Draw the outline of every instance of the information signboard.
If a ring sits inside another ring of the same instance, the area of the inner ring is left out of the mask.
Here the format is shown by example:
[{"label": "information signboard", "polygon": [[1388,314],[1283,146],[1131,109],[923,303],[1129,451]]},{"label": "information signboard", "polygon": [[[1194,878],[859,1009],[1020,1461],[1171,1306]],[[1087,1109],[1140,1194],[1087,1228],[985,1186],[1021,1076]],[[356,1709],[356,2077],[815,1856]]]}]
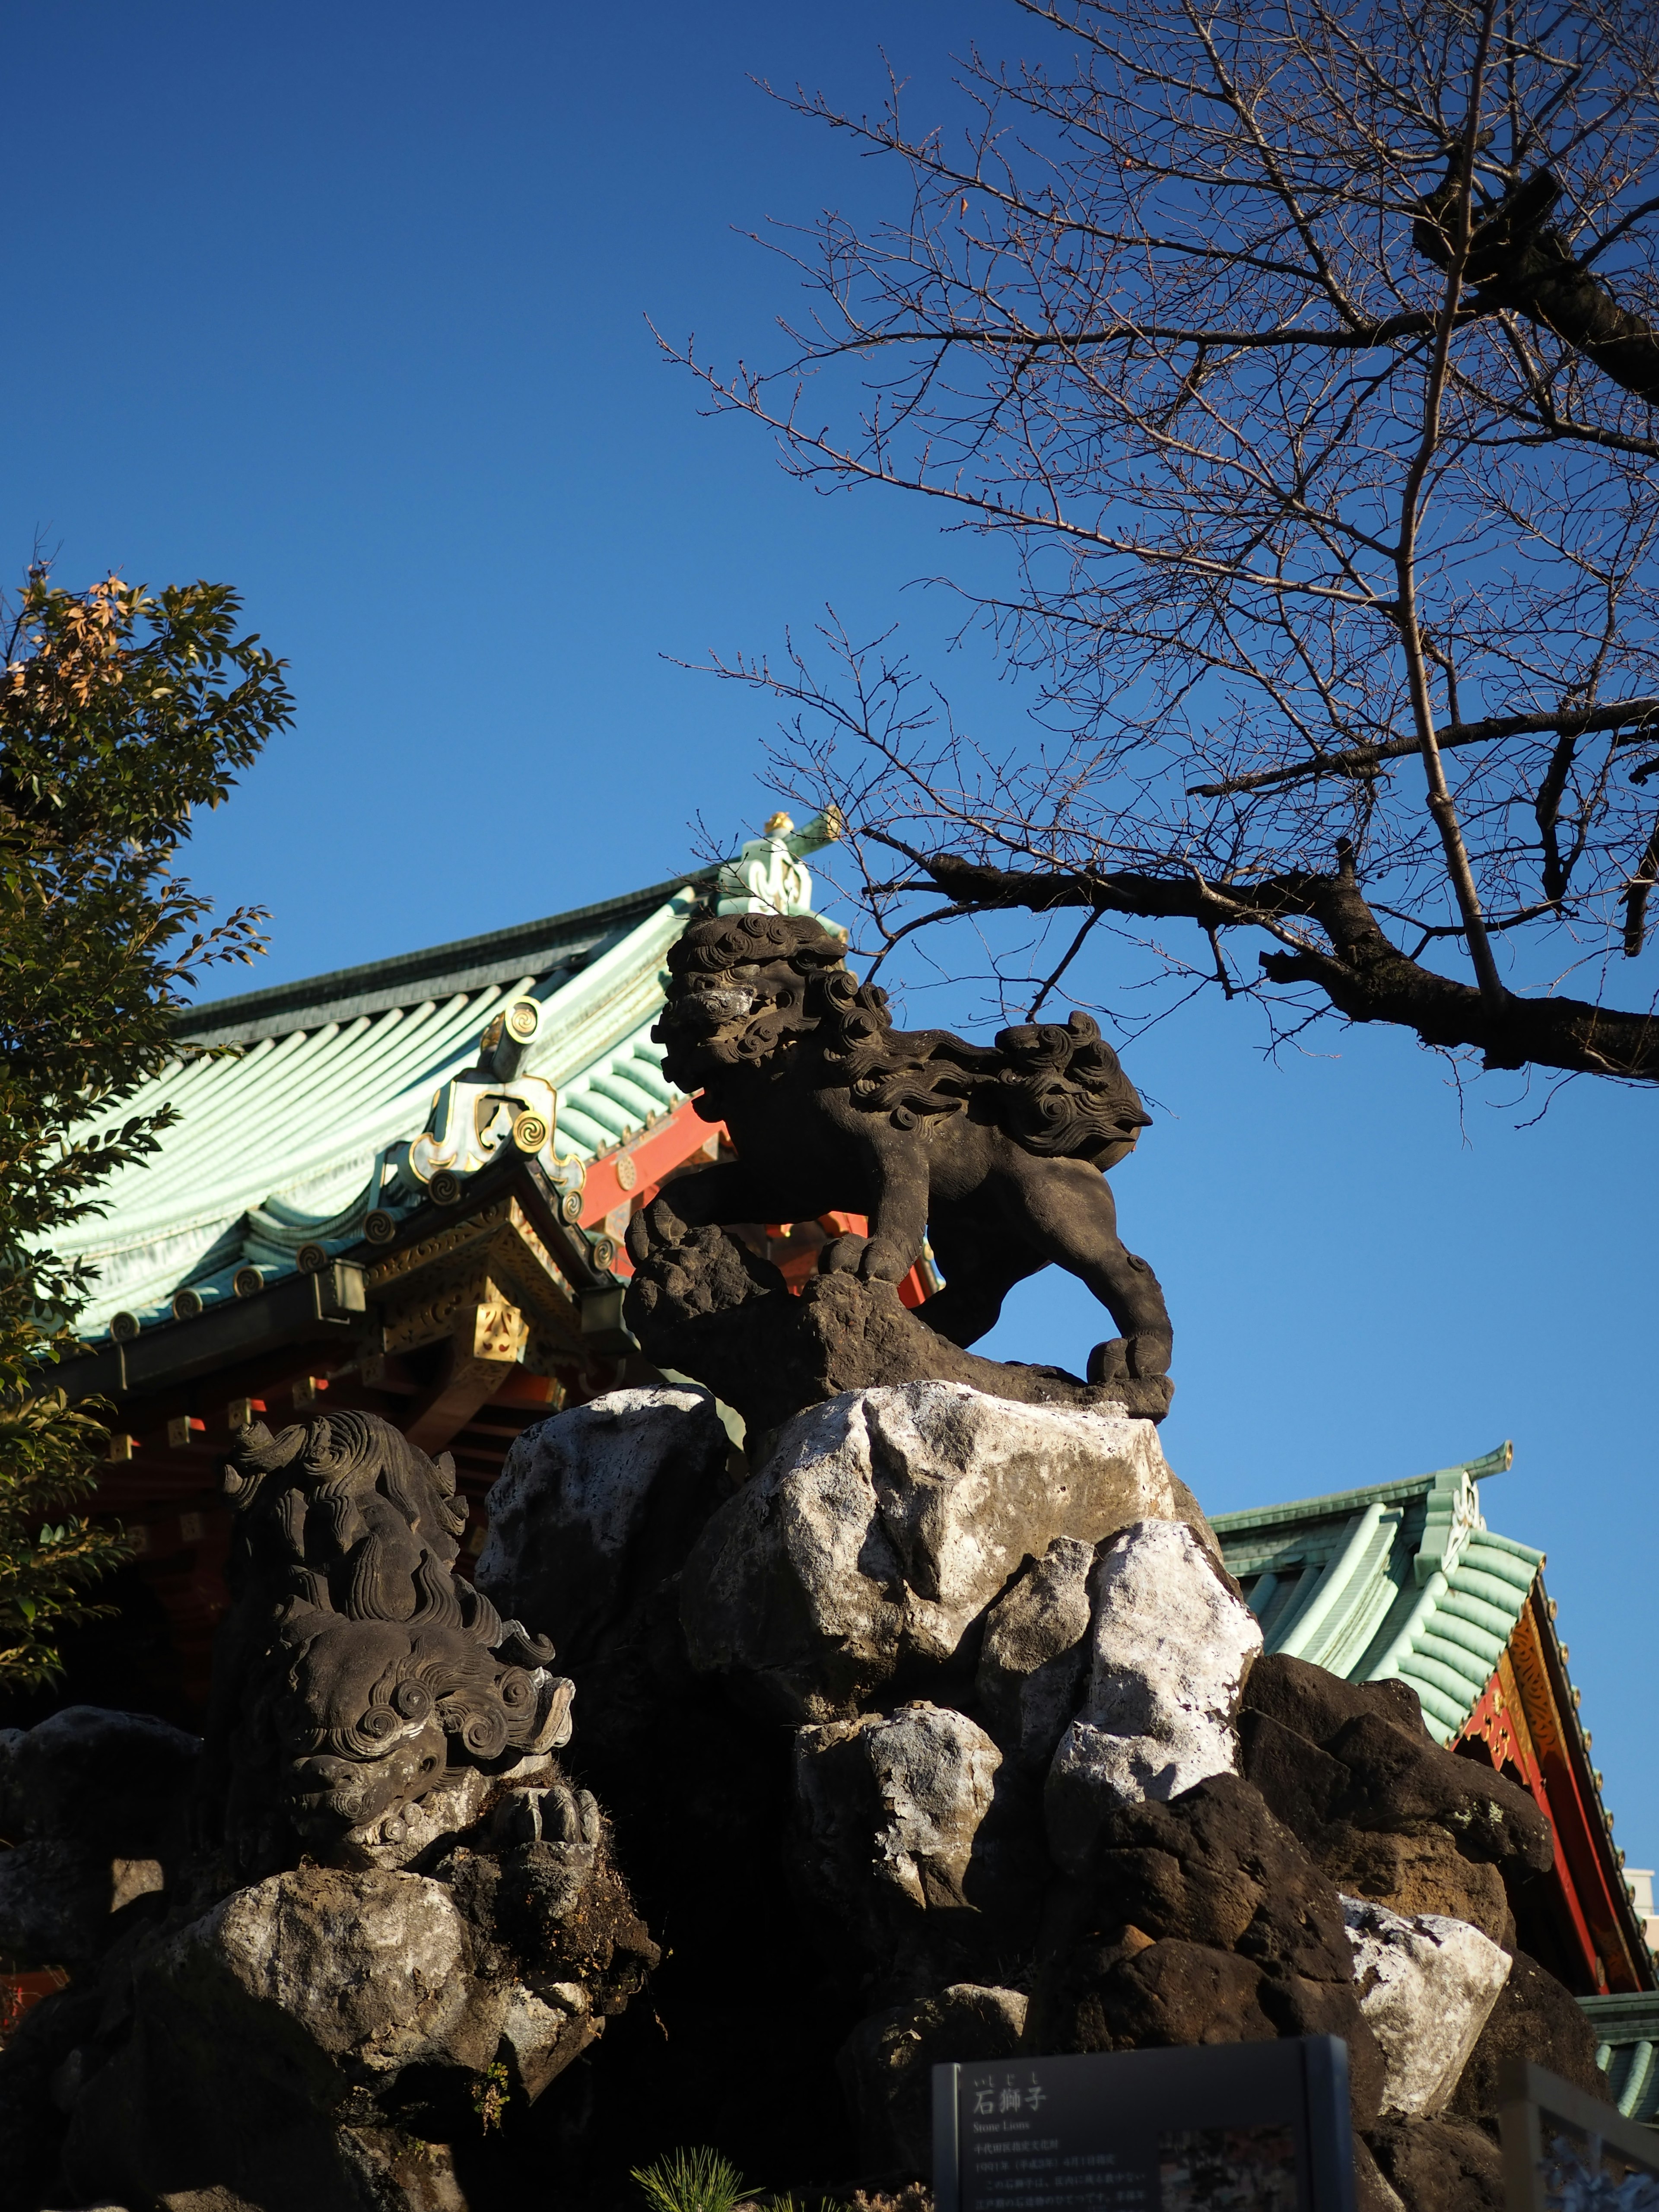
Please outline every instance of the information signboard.
[{"label": "information signboard", "polygon": [[1532,2062],[1511,2058],[1500,2076],[1501,2126],[1506,2197],[1510,2212],[1659,2212],[1659,2136]]},{"label": "information signboard", "polygon": [[1339,2038],[1316,2037],[1212,2046],[939,2065],[933,2069],[933,2184],[937,2212],[1352,2212],[1354,2200],[1346,2046]]}]

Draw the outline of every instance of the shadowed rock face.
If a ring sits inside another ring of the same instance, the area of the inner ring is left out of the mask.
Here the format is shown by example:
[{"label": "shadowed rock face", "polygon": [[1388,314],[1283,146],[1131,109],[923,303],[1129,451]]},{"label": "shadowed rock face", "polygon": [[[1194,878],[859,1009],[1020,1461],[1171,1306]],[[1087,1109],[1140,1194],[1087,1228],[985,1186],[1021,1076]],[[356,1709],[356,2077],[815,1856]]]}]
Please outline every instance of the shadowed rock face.
[{"label": "shadowed rock face", "polygon": [[[1538,2055],[1580,2079],[1587,2026],[1559,1986],[1507,1965],[1504,1888],[1550,1849],[1531,1801],[1433,1744],[1404,1685],[1352,1686],[1300,1662],[1261,1658],[1255,1626],[1212,1554],[1202,1516],[1161,1456],[1152,1427],[1102,1408],[1021,1405],[942,1382],[851,1391],[788,1422],[756,1456],[748,1481],[712,1508],[679,1572],[624,1601],[592,1663],[609,1775],[662,1773],[697,1811],[654,1861],[653,1907],[689,1933],[654,1994],[676,2060],[650,2094],[672,2099],[675,2067],[692,2081],[676,2141],[718,2112],[721,2141],[757,2168],[753,2096],[720,2104],[721,2060],[693,2054],[736,1956],[759,1982],[763,1950],[733,1952],[761,1868],[787,1868],[792,1891],[763,1947],[793,1963],[764,2008],[779,2046],[760,2103],[791,2108],[794,2154],[816,2180],[860,2172],[895,2188],[925,2166],[927,2071],[935,2060],[1335,2033],[1349,2042],[1362,2212],[1471,2212],[1490,2201],[1498,2057],[1535,2027]],[[1489,1969],[1438,1990],[1431,2084],[1377,1974],[1360,1974],[1343,1893],[1401,1915],[1407,1948]],[[798,2100],[828,2026],[842,2040],[840,2069],[859,2135],[838,2163]],[[668,1509],[676,1426],[692,1460],[708,1415],[631,1392],[616,1418],[664,1429],[652,1446]],[[738,1747],[792,1744],[788,1769],[757,1787]],[[556,1447],[586,1486],[597,1427]],[[495,1593],[518,1602],[507,1546]],[[642,1446],[630,1432],[614,1463],[636,1468]],[[697,1898],[725,1897],[724,1917],[699,1920]],[[655,1798],[641,1785],[637,1818],[650,1826]],[[698,1854],[699,1821],[720,1848]]]},{"label": "shadowed rock face", "polygon": [[[689,1389],[629,1390],[543,1425],[502,1477],[485,1598],[453,1589],[460,1632],[498,1695],[520,1653],[475,1632],[497,1605],[579,1646],[583,1721],[571,1768],[444,1726],[442,1777],[409,1796],[397,1762],[436,1747],[431,1717],[398,1703],[443,1543],[424,1543],[426,1492],[371,1478],[343,1498],[306,1492],[320,1519],[295,1589],[331,1626],[285,1657],[306,1711],[386,1711],[354,1767],[400,1802],[371,1838],[360,1821],[305,1864],[290,1824],[288,1863],[239,1882],[219,1830],[192,1846],[181,1823],[193,1747],[117,1715],[72,1719],[0,1743],[0,1801],[27,1840],[0,1864],[0,1948],[14,1948],[32,1910],[80,1933],[76,1981],[34,2012],[0,2061],[0,2212],[93,2199],[205,2207],[211,2187],[260,2212],[484,2211],[502,2172],[586,2212],[612,2204],[628,2167],[688,2142],[715,2142],[751,2174],[844,2193],[855,2176],[896,2191],[926,2164],[928,2070],[936,2060],[1335,2033],[1349,2043],[1360,2212],[1496,2212],[1498,2072],[1518,2049],[1595,2090],[1591,2031],[1569,1995],[1512,1946],[1505,1891],[1549,1859],[1550,1835],[1528,1798],[1432,1742],[1404,1685],[1351,1685],[1299,1662],[1260,1656],[1251,1621],[1149,1425],[1103,1408],[1024,1406],[946,1382],[852,1392],[793,1421],[740,1481],[708,1400]],[[245,1646],[230,1650],[257,1720],[228,1764],[347,1786],[295,1746]],[[374,1619],[349,1613],[351,1547],[398,1565]],[[502,2065],[514,2102],[501,2136],[481,2137],[472,2099],[484,2064]],[[647,2006],[627,2007],[658,1957],[617,1868],[619,1855],[652,1920],[672,1932]],[[297,1570],[286,1539],[253,1560],[256,1589]],[[58,1824],[84,1818],[98,1850],[76,1858]],[[149,1802],[144,1760],[167,1777],[168,1808]],[[112,1791],[94,1808],[99,1730]],[[278,1643],[276,1615],[243,1612]]]}]

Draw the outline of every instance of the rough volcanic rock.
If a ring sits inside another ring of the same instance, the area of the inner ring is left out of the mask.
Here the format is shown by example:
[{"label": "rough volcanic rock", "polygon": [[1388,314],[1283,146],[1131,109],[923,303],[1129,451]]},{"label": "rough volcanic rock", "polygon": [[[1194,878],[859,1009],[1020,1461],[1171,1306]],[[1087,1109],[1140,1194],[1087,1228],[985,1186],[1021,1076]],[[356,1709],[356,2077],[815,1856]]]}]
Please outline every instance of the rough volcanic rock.
[{"label": "rough volcanic rock", "polygon": [[1035,1931],[1042,1869],[1023,1803],[1006,1785],[1001,1753],[984,1730],[961,1712],[918,1701],[893,1712],[811,1726],[798,1731],[795,1771],[798,1813],[792,1860],[799,1883],[836,1942],[860,1942],[878,1987],[962,1978],[988,1955],[1028,1948]]},{"label": "rough volcanic rock", "polygon": [[1046,1770],[1078,1705],[1087,1664],[1091,1602],[1089,1583],[1095,1559],[1095,1547],[1072,1536],[1056,1536],[1039,1559],[1030,1559],[988,1615],[975,1686],[995,1733],[1023,1767],[1037,1774]]},{"label": "rough volcanic rock", "polygon": [[130,1863],[84,1854],[55,1842],[42,1841],[0,1851],[0,1952],[25,1968],[85,1966],[99,1955],[110,1941],[112,1912],[116,1909],[118,1869],[125,1875]]},{"label": "rough volcanic rock", "polygon": [[1343,1899],[1362,2009],[1387,2062],[1382,2105],[1385,2112],[1413,2119],[1436,2118],[1449,2101],[1510,1971],[1510,1956],[1470,1923],[1432,1914],[1407,1918],[1366,1899]]},{"label": "rough volcanic rock", "polygon": [[908,1662],[971,1670],[982,1615],[1028,1555],[1039,1558],[1058,1534],[1095,1545],[1127,1526],[1159,1515],[1204,1525],[1194,1503],[1164,1462],[1151,1425],[1107,1410],[1015,1407],[954,1382],[921,1382],[848,1393],[789,1423],[765,1464],[705,1527],[682,1576],[681,1615],[693,1665],[723,1675],[788,1719],[814,1723],[852,1714]]},{"label": "rough volcanic rock", "polygon": [[1358,2124],[1369,2124],[1380,2106],[1383,2062],[1361,2012],[1340,1899],[1249,1783],[1219,1773],[1170,1801],[1121,1807],[1108,1815],[1066,1910],[1049,1912],[1046,1952],[1033,1994],[1025,2042],[1031,2051],[1135,2048],[1145,2043],[1249,2040],[1279,2035],[1338,2033],[1350,2043],[1352,2094]]},{"label": "rough volcanic rock", "polygon": [[1548,1823],[1528,1793],[1501,1777],[1435,1744],[1422,1724],[1417,1694],[1404,1682],[1351,1683],[1306,1662],[1280,1655],[1263,1659],[1250,1674],[1240,1723],[1243,1768],[1285,1822],[1316,1850],[1350,1849],[1344,1828],[1411,1833],[1430,1822],[1447,1831],[1464,1858],[1516,1872],[1547,1870],[1554,1856]]},{"label": "rough volcanic rock", "polygon": [[1596,2063],[1597,2034],[1583,2009],[1565,1986],[1523,1952],[1516,1951],[1508,1974],[1446,2108],[1446,2118],[1495,2126],[1500,2112],[1500,2077],[1505,2061],[1515,2057],[1528,2059],[1544,2066],[1589,2095],[1607,2101],[1609,2086]]},{"label": "rough volcanic rock", "polygon": [[102,1953],[131,1918],[127,1909],[147,1899],[158,1908],[185,1840],[188,1801],[200,1747],[199,1739],[150,1717],[75,1705],[30,1729],[0,1732],[0,1833],[15,1840],[15,1849],[0,1849],[0,1952],[27,1966],[85,1967]]},{"label": "rough volcanic rock", "polygon": [[1011,2057],[1019,2048],[1027,2012],[1027,1998],[1016,1990],[957,1983],[921,2001],[884,2010],[860,2023],[838,2055],[838,2069],[858,2130],[860,2172],[892,2184],[905,2177],[927,2175],[932,2169],[932,2069],[938,2063],[969,2063]]},{"label": "rough volcanic rock", "polygon": [[1141,1380],[1125,1374],[1093,1384],[1057,1368],[1000,1363],[963,1350],[902,1304],[896,1285],[842,1272],[820,1273],[792,1297],[778,1271],[717,1227],[682,1228],[671,1243],[639,1243],[642,1225],[637,1220],[630,1246],[636,1265],[623,1307],[628,1323],[653,1364],[693,1376],[743,1415],[752,1437],[768,1434],[804,1411],[843,1393],[925,1381],[955,1382],[1003,1401],[1080,1408],[1116,1408],[1156,1422],[1168,1411],[1173,1388],[1166,1375]]},{"label": "rough volcanic rock", "polygon": [[1353,1975],[1351,1951],[1340,1896],[1252,1786],[1231,1773],[1206,1778],[1170,1803],[1148,1802],[1123,1808],[1108,1818],[1086,1871],[1097,1913],[1138,1926],[1153,1938],[1176,1937],[1237,1950],[1267,1967],[1346,1984]]},{"label": "rough volcanic rock", "polygon": [[475,2072],[489,2063],[500,2037],[506,1994],[475,1986],[466,1928],[447,1887],[410,1873],[343,1873],[315,1868],[280,1875],[239,1892],[164,1948],[150,1968],[150,1987],[229,2045],[242,2045],[249,2063],[265,2044],[286,2045],[287,2060],[337,2095],[359,2082],[374,2086],[415,2063],[451,2063]]},{"label": "rough volcanic rock", "polygon": [[155,1717],[84,1705],[68,1706],[30,1730],[0,1730],[0,1834],[14,1841],[52,1839],[70,1844],[88,1858],[156,1858],[172,1852],[182,1839],[184,1813],[201,1749],[200,1740]]},{"label": "rough volcanic rock", "polygon": [[1032,2051],[1106,2051],[1160,2045],[1200,2045],[1273,2039],[1278,2031],[1260,2002],[1263,1975],[1257,1965],[1231,1951],[1173,1937],[1155,1942],[1131,1925],[1071,1943],[1048,1963],[1033,1992],[1024,2042]]},{"label": "rough volcanic rock", "polygon": [[1353,2139],[1355,2212],[1406,2212],[1402,2199],[1384,2176],[1366,2140],[1357,2134]]},{"label": "rough volcanic rock", "polygon": [[[63,2161],[64,2179],[86,2199],[101,2191],[128,2202],[216,2185],[268,2212],[309,2204],[318,2212],[375,2204],[361,2168],[388,2132],[373,2100],[409,2068],[438,2066],[476,2075],[492,2063],[505,2026],[506,1991],[473,1975],[470,1936],[447,1887],[411,1874],[311,1869],[280,1875],[234,1893],[213,1911],[159,1944],[136,1967],[131,1999],[133,2032],[88,2080],[75,2101]],[[343,2139],[367,2127],[367,2144]]]},{"label": "rough volcanic rock", "polygon": [[66,1988],[46,1996],[31,2008],[7,2038],[0,2075],[0,2212],[30,2212],[64,2196],[54,2185],[67,2119],[62,2100],[67,2072],[79,2072],[79,2053],[92,2045],[104,2000],[95,1988]]},{"label": "rough volcanic rock", "polygon": [[673,1387],[617,1390],[536,1425],[514,1443],[488,1501],[489,1534],[476,1568],[476,1583],[504,1613],[542,1624],[568,1667],[588,1657],[644,1583],[676,1571],[703,1519],[725,1494],[728,1439],[707,1393]]},{"label": "rough volcanic rock", "polygon": [[1365,2139],[1380,2171],[1407,2212],[1505,2212],[1501,2155],[1495,2142],[1480,2130],[1447,2119],[1408,2121],[1392,2119],[1367,2130]]},{"label": "rough volcanic rock", "polygon": [[1045,1814],[1050,1848],[1058,1864],[1070,1871],[1080,1871],[1103,1819],[1112,1809],[1151,1797],[1167,1801],[1208,1776],[1232,1770],[1238,1753],[1234,1724],[1243,1680],[1262,1645],[1260,1626],[1213,1558],[1187,1526],[1168,1519],[1142,1521],[1125,1530],[1103,1553],[1094,1571],[1089,1683],[1082,1708],[1060,1740],[1045,1789]]},{"label": "rough volcanic rock", "polygon": [[1448,1830],[1421,1821],[1395,1833],[1349,1827],[1338,1828],[1321,1854],[1321,1864],[1339,1889],[1348,1894],[1371,1899],[1408,1918],[1425,1912],[1468,1922],[1505,1949],[1514,1947],[1514,1920],[1501,1874],[1495,1865],[1463,1857]]}]

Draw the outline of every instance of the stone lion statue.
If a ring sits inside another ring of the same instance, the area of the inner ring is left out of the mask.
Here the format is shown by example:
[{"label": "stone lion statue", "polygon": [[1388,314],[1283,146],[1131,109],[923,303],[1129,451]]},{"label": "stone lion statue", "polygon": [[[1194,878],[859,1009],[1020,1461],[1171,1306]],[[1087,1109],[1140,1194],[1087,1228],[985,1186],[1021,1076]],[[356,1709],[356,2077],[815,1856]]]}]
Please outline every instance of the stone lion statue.
[{"label": "stone lion statue", "polygon": [[861,984],[843,962],[842,941],[814,918],[749,914],[695,922],[668,954],[672,984],[653,1036],[665,1046],[665,1073],[695,1100],[702,1118],[726,1124],[738,1158],[683,1176],[629,1227],[629,1251],[638,1265],[687,1225],[811,1220],[833,1210],[866,1214],[870,1237],[840,1237],[824,1248],[819,1267],[896,1285],[919,1258],[926,1234],[945,1282],[917,1315],[951,1343],[966,1347],[994,1327],[1011,1286],[1052,1261],[1079,1277],[1105,1306],[1121,1334],[1091,1354],[1089,1378],[1164,1376],[1172,1352],[1168,1310],[1153,1271],[1122,1244],[1104,1172],[1130,1152],[1149,1118],[1114,1053],[1089,1017],[1006,1029],[986,1048],[941,1030],[896,1030],[881,988]]},{"label": "stone lion statue", "polygon": [[553,1645],[507,1620],[456,1571],[465,1516],[448,1454],[433,1462],[377,1414],[346,1410],[308,1418],[274,1435],[261,1423],[241,1431],[222,1483],[236,1517],[229,1566],[232,1601],[216,1651],[198,1820],[207,1831],[221,1828],[236,1859],[264,1870],[294,1845],[362,1855],[407,1838],[414,1809],[467,1769],[486,1778],[502,1775],[568,1741],[573,1685],[550,1671]]}]

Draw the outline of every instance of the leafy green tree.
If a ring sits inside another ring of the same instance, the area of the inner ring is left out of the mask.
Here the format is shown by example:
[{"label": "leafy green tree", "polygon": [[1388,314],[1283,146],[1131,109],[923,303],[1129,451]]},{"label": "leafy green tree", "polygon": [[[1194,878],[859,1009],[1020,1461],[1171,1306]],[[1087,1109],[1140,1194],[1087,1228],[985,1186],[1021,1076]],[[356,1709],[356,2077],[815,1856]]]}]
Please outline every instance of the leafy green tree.
[{"label": "leafy green tree", "polygon": [[196,806],[217,807],[270,734],[292,720],[282,664],[252,636],[238,636],[239,599],[229,587],[203,582],[149,594],[112,576],[80,594],[58,588],[36,567],[5,616],[4,670],[0,674],[0,1686],[37,1686],[59,1668],[58,1633],[96,1609],[88,1588],[126,1554],[120,1532],[79,1515],[107,1440],[96,1401],[74,1406],[50,1382],[90,1285],[85,1264],[54,1256],[52,1235],[98,1210],[97,1187],[119,1168],[154,1152],[173,1109],[119,1118],[121,1107],[180,1049],[172,1034],[185,988],[212,963],[249,960],[261,946],[259,908],[239,908],[217,926],[205,926],[209,902],[173,872]]}]

